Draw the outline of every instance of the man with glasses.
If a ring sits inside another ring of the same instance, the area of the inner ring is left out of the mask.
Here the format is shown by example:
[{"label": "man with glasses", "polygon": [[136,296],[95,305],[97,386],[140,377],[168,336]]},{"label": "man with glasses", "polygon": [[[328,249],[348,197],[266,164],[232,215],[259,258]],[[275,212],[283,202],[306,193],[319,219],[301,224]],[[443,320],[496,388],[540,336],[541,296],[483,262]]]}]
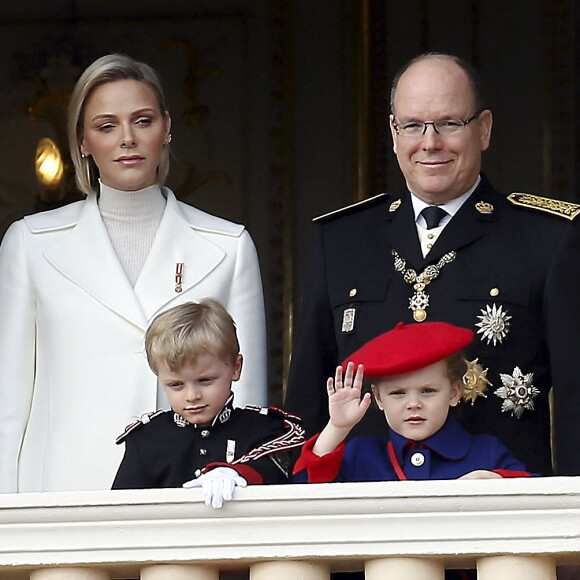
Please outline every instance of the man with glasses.
[{"label": "man with glasses", "polygon": [[[309,437],[319,431],[328,419],[326,379],[334,375],[336,365],[372,338],[402,322],[443,321],[475,330],[477,338],[467,350],[468,370],[465,380],[474,390],[471,402],[458,407],[458,419],[472,433],[494,433],[532,472],[552,474],[549,392],[552,385],[551,366],[556,360],[571,366],[565,338],[552,325],[565,306],[552,298],[558,290],[546,282],[562,242],[579,207],[524,194],[503,195],[496,192],[481,173],[481,155],[489,146],[493,119],[491,111],[484,106],[476,74],[468,64],[455,56],[431,53],[413,59],[395,77],[392,88],[390,125],[394,150],[409,191],[381,195],[319,218],[319,225],[294,344],[285,409],[302,417]],[[563,419],[566,408],[580,409],[580,389],[569,389],[565,400],[560,398],[555,384],[556,444],[579,439],[573,425]],[[380,433],[384,421],[379,413],[369,411],[353,435]],[[580,473],[580,453],[570,454],[564,451],[557,457],[559,473]]]}]

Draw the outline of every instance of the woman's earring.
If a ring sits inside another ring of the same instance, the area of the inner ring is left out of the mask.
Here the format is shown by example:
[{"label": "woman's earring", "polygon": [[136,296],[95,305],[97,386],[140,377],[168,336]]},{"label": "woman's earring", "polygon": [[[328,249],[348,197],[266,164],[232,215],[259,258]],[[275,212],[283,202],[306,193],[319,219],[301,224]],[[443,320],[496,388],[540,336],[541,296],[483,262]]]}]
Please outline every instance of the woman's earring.
[{"label": "woman's earring", "polygon": [[170,143],[172,139],[172,137],[171,132],[166,138],[164,141],[164,145],[166,145]]}]

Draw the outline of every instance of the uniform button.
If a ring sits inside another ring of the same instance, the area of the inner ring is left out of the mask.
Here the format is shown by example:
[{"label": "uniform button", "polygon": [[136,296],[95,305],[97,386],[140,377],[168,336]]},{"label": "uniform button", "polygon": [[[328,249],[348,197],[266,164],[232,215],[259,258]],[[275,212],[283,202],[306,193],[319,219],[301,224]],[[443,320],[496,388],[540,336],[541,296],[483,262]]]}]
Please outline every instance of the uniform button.
[{"label": "uniform button", "polygon": [[209,437],[210,433],[210,431],[208,430],[202,430],[201,433],[201,437],[205,438]]},{"label": "uniform button", "polygon": [[427,244],[427,248],[430,249],[433,247],[433,244]]},{"label": "uniform button", "polygon": [[357,290],[358,289],[354,288],[349,291],[349,297],[353,297],[356,296],[357,292]]},{"label": "uniform button", "polygon": [[435,237],[434,234],[431,233],[427,235],[428,239],[433,239]]},{"label": "uniform button", "polygon": [[425,458],[423,454],[419,452],[416,452],[411,456],[410,460],[412,465],[416,467],[419,467],[423,465],[425,461]]},{"label": "uniform button", "polygon": [[196,478],[200,476],[202,472],[201,469],[196,469],[194,473],[194,474]]},{"label": "uniform button", "polygon": [[207,450],[205,448],[201,448],[199,452],[200,454],[200,455],[204,456],[207,455]]},{"label": "uniform button", "polygon": [[500,292],[498,288],[492,288],[489,293],[490,293],[490,296],[494,296],[492,297],[498,296]]}]

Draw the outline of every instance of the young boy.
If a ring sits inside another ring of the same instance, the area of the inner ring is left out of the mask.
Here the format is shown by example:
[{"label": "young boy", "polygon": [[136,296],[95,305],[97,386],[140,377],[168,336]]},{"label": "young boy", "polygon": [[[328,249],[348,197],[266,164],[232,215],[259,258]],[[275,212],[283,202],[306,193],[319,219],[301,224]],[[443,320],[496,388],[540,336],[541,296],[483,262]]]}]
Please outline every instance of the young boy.
[{"label": "young boy", "polygon": [[[473,340],[472,331],[440,322],[426,322],[405,326],[402,322],[394,329],[370,341],[349,357],[344,377],[342,366],[337,367],[335,379],[329,378],[327,385],[329,399],[330,419],[323,431],[305,444],[294,470],[296,482],[371,481],[415,479],[492,478],[530,476],[523,464],[513,457],[497,438],[490,435],[473,436],[467,433],[449,413],[449,408],[456,405],[462,396],[473,399],[474,392],[465,392],[464,376],[468,367],[460,352]],[[361,420],[371,403],[370,392],[361,397],[363,373],[374,379],[371,389],[378,407],[384,412],[389,428],[389,440],[369,436],[355,438],[345,444],[345,439],[355,425]],[[483,371],[480,382],[487,382]]]},{"label": "young boy", "polygon": [[113,484],[113,488],[202,487],[205,493],[205,503],[217,508],[232,497],[235,486],[263,483],[275,484],[288,482],[291,468],[289,451],[304,444],[304,431],[298,418],[274,408],[247,407],[243,409],[233,407],[232,381],[237,381],[241,375],[242,361],[234,323],[227,311],[215,300],[207,299],[197,303],[186,303],[175,307],[155,317],[146,334],[145,344],[148,361],[168,399],[172,410],[149,413],[127,427],[116,443],[126,443],[125,454]]}]

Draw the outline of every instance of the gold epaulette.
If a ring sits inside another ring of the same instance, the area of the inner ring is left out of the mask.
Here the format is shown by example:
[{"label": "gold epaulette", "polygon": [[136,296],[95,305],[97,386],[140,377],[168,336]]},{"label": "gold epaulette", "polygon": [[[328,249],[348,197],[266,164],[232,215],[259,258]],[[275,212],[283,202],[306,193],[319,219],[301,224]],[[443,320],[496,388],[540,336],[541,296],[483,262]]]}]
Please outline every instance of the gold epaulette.
[{"label": "gold epaulette", "polygon": [[580,205],[573,203],[534,195],[525,193],[511,193],[508,197],[509,201],[518,206],[535,209],[572,220],[580,213]]},{"label": "gold epaulette", "polygon": [[313,222],[324,220],[328,218],[333,217],[340,214],[346,213],[352,210],[368,204],[372,202],[376,202],[387,196],[389,194],[383,193],[377,195],[370,198],[365,199],[355,203],[332,211],[313,218]]}]

